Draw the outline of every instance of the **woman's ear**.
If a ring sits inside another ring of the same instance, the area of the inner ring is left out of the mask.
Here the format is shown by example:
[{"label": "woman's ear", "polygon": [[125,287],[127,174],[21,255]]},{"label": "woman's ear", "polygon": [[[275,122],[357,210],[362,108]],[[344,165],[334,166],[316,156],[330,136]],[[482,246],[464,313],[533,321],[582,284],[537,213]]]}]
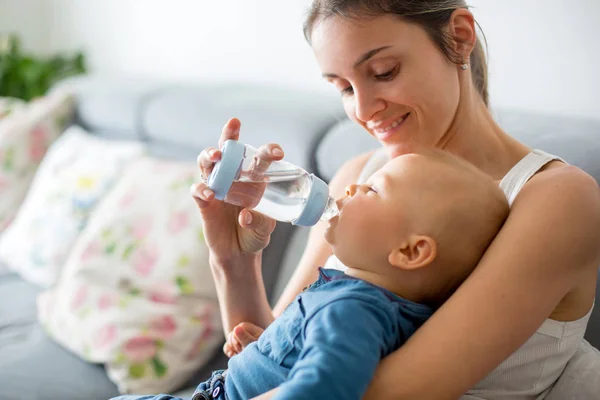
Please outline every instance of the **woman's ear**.
[{"label": "woman's ear", "polygon": [[388,260],[391,265],[404,270],[414,270],[431,264],[435,259],[437,255],[437,248],[436,243],[431,237],[420,235],[411,235],[401,246],[393,250],[389,255]]},{"label": "woman's ear", "polygon": [[468,61],[473,50],[476,44],[477,37],[474,18],[472,14],[468,9],[461,8],[454,11],[451,17],[448,28],[450,36],[454,39],[456,52],[462,56],[464,60]]}]

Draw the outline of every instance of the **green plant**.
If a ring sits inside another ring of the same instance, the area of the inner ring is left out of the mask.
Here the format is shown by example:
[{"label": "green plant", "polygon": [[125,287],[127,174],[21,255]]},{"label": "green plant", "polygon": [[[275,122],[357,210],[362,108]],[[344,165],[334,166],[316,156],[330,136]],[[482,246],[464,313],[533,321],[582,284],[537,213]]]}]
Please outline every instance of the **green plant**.
[{"label": "green plant", "polygon": [[59,55],[55,55],[47,58],[37,57],[25,53],[22,49],[20,41],[16,34],[0,36],[0,96],[20,98],[27,101],[45,94],[52,85],[62,79],[86,72],[85,57],[80,51],[70,57]]}]

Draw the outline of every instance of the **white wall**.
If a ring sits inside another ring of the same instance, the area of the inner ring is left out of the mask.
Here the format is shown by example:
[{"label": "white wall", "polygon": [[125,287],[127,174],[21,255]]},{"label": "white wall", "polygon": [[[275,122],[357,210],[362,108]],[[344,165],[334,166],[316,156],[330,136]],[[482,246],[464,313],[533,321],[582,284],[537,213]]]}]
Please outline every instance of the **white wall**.
[{"label": "white wall", "polygon": [[495,106],[513,107],[552,112],[559,114],[574,114],[600,118],[600,0],[470,0],[475,15],[486,34],[489,46],[490,81],[492,101]]},{"label": "white wall", "polygon": [[[319,77],[319,71],[301,32],[303,14],[311,0],[4,0],[0,0],[0,28],[8,20],[10,28],[18,28],[25,32],[33,46],[45,51],[81,48],[86,50],[94,71],[105,74],[128,73],[174,80],[250,80],[318,90],[331,90]],[[575,114],[600,118],[600,77],[600,0],[471,0],[474,13],[485,31],[489,44],[492,103],[496,107],[512,107],[562,114]],[[33,11],[32,17],[22,10],[26,6]],[[6,17],[4,9],[8,3],[10,16]],[[39,20],[45,21],[44,29],[40,30]]]}]

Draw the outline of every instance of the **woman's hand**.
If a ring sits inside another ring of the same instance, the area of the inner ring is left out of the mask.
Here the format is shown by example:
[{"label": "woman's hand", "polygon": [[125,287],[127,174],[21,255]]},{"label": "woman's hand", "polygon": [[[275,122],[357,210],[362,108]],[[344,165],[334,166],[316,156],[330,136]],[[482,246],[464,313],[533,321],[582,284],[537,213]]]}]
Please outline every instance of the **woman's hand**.
[{"label": "woman's hand", "polygon": [[[220,265],[226,265],[240,255],[259,253],[269,244],[270,236],[275,227],[275,221],[257,212],[216,200],[214,194],[204,182],[192,184],[191,192],[200,210],[204,225],[204,233],[211,255],[211,260]],[[198,158],[198,164],[205,179],[209,176],[215,164],[221,157],[221,151],[216,148],[207,148],[202,151]],[[262,166],[268,166],[272,161],[283,159],[283,150],[277,145],[271,144],[260,147],[258,153]],[[226,140],[239,140],[240,121],[232,118],[224,127],[219,142],[219,149]],[[235,183],[231,190],[235,190],[236,185],[245,185],[243,190],[249,190],[258,196],[262,195],[263,188],[257,187],[263,184],[241,183]]]},{"label": "woman's hand", "polygon": [[[257,212],[216,200],[215,195],[207,186],[205,181],[192,185],[191,192],[200,211],[203,222],[205,239],[209,249],[210,263],[217,290],[224,332],[228,333],[239,323],[249,321],[259,326],[267,326],[272,322],[273,317],[266,293],[262,276],[262,251],[269,243],[271,234],[275,227],[275,221]],[[209,148],[202,151],[198,158],[198,164],[204,178],[208,177],[215,164],[221,157],[221,152],[216,148]],[[260,146],[257,156],[261,166],[268,165],[273,161],[283,159],[283,152],[278,145]],[[226,140],[239,140],[240,121],[232,118],[224,127],[219,142],[219,149]],[[245,185],[256,194],[256,190],[264,190],[264,184],[234,183],[231,190],[242,189],[241,185]]]},{"label": "woman's hand", "polygon": [[264,329],[248,322],[243,322],[234,327],[234,328],[229,334],[226,342],[223,348],[224,353],[230,358],[238,354],[246,347],[253,342],[257,341],[262,333],[264,332]]}]

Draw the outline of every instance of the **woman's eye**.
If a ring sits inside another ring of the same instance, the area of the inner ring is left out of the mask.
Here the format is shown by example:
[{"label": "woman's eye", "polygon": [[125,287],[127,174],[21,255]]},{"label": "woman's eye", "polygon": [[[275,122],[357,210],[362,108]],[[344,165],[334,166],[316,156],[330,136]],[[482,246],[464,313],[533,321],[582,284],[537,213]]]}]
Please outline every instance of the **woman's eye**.
[{"label": "woman's eye", "polygon": [[393,79],[397,71],[397,67],[394,67],[394,68],[384,73],[375,75],[375,79],[376,78],[380,80],[389,80]]}]

